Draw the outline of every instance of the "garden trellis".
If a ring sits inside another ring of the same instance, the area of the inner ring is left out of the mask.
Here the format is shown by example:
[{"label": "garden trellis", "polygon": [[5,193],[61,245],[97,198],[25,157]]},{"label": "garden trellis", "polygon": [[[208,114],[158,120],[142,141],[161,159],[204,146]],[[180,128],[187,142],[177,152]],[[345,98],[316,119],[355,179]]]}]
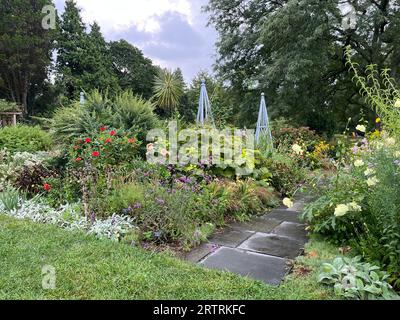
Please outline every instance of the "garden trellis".
[{"label": "garden trellis", "polygon": [[211,104],[208,96],[206,87],[205,80],[202,80],[200,93],[199,104],[198,112],[197,117],[197,124],[203,126],[206,122],[211,123],[215,128],[215,125],[213,117],[211,108]]},{"label": "garden trellis", "polygon": [[257,144],[264,143],[266,144],[267,148],[272,149],[273,147],[273,143],[271,130],[269,120],[267,108],[265,99],[265,95],[266,94],[262,93],[261,98],[260,107],[257,125],[256,132],[256,142]]}]

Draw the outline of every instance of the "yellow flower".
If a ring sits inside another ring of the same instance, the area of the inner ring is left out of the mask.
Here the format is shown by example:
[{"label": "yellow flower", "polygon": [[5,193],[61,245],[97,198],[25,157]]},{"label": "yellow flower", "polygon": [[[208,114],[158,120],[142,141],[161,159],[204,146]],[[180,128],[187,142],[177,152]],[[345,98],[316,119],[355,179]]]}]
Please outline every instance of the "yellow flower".
[{"label": "yellow flower", "polygon": [[369,176],[376,173],[375,172],[373,169],[368,168],[364,173],[365,176]]},{"label": "yellow flower", "polygon": [[294,144],[292,147],[292,149],[296,154],[301,155],[304,153],[304,152],[301,147],[302,146],[297,145],[299,144]]},{"label": "yellow flower", "polygon": [[381,123],[381,119],[379,116],[376,120],[377,125],[379,123]]},{"label": "yellow flower", "polygon": [[379,181],[375,176],[370,178],[367,181],[368,186],[371,187],[376,185]]},{"label": "yellow flower", "polygon": [[356,167],[360,167],[364,165],[364,162],[361,160],[357,160],[354,162],[354,166]]},{"label": "yellow flower", "polygon": [[334,216],[335,215],[336,217],[340,217],[346,215],[347,213],[350,209],[347,205],[343,204],[341,204],[339,205],[335,208]]},{"label": "yellow flower", "polygon": [[363,125],[358,125],[356,128],[356,130],[361,131],[359,132],[365,133],[366,131],[366,127]]},{"label": "yellow flower", "polygon": [[397,99],[394,105],[396,108],[400,108],[400,99]]},{"label": "yellow flower", "polygon": [[283,199],[283,203],[286,207],[291,208],[295,205],[294,204],[292,200],[288,198],[284,198],[286,199]]}]

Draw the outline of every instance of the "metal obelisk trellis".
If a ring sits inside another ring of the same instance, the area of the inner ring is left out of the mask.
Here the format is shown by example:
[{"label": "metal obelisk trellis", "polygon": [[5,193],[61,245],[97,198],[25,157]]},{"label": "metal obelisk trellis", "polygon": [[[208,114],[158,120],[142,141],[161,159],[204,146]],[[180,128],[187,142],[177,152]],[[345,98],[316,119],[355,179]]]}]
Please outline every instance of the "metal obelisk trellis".
[{"label": "metal obelisk trellis", "polygon": [[260,107],[259,114],[256,131],[256,142],[259,146],[260,143],[266,144],[267,148],[272,149],[273,147],[273,143],[271,130],[269,120],[266,103],[265,99],[265,95],[266,94],[262,93]]},{"label": "metal obelisk trellis", "polygon": [[199,104],[198,112],[197,117],[197,124],[203,126],[204,126],[205,123],[209,123],[215,126],[211,108],[211,104],[207,93],[206,87],[205,80],[202,80],[200,93]]}]

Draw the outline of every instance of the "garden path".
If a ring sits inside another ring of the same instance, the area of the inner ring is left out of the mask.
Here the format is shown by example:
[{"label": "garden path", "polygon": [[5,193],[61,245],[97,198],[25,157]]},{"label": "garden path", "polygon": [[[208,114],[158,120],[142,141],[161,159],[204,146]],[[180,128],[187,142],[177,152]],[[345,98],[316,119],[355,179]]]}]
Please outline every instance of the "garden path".
[{"label": "garden path", "polygon": [[289,209],[281,207],[273,210],[260,217],[254,218],[248,222],[231,224],[213,236],[208,243],[203,244],[186,255],[185,260],[197,263],[207,268],[225,270],[265,282],[271,285],[279,285],[284,277],[290,270],[291,261],[303,253],[307,238],[306,226],[299,221],[299,216],[304,206],[313,199],[307,195],[302,195],[297,198],[293,207]]}]

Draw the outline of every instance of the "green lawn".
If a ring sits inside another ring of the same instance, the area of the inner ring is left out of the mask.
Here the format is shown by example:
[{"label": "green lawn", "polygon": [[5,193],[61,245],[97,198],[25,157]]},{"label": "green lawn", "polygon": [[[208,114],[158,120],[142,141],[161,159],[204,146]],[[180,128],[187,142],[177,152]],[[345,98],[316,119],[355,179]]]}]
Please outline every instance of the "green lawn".
[{"label": "green lawn", "polygon": [[[13,219],[0,214],[0,299],[326,299],[333,298],[333,293],[315,283],[315,273],[302,277],[290,276],[285,283],[278,288],[268,286],[262,283],[239,277],[229,273],[206,270],[180,261],[165,254],[154,254],[126,245],[87,236],[82,233],[65,231],[54,226],[37,224]],[[41,270],[44,265],[55,266],[57,279],[55,290],[43,290]],[[310,249],[324,252],[320,257],[329,258],[335,254],[334,249],[320,244],[314,245]],[[318,265],[318,258],[304,258],[302,263],[310,265]]]}]

